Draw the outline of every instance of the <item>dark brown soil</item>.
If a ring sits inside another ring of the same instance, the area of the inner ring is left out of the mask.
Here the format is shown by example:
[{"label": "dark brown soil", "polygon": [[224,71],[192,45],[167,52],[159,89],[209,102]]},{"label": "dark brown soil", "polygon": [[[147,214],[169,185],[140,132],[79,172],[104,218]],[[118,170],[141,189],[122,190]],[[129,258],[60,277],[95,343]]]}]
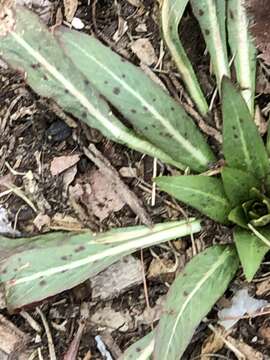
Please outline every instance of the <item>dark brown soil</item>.
[{"label": "dark brown soil", "polygon": [[[48,216],[52,217],[57,213],[71,216],[83,225],[95,231],[138,224],[138,220],[132,211],[126,206],[118,212],[110,215],[101,223],[94,214],[88,213],[82,203],[86,216],[83,220],[71,205],[68,196],[63,193],[63,176],[52,177],[48,166],[56,156],[62,156],[76,151],[82,154],[77,170],[76,179],[85,176],[96,166],[83,154],[82,148],[93,142],[117,170],[128,166],[138,169],[138,178],[124,178],[129,188],[134,191],[143,202],[154,223],[170,219],[178,219],[182,217],[181,209],[175,201],[163,193],[158,193],[155,206],[150,205],[153,162],[151,158],[129,150],[122,146],[112,143],[95,131],[88,130],[75,119],[76,128],[72,129],[65,123],[63,114],[56,113],[48,101],[40,98],[31,91],[19,74],[0,67],[0,118],[4,118],[8,110],[9,115],[0,135],[0,179],[11,172],[6,164],[20,173],[33,172],[37,188],[32,200],[40,206]],[[133,321],[126,331],[114,330],[111,334],[114,342],[113,346],[107,345],[112,354],[119,347],[121,352],[151,330],[151,326],[136,319],[146,308],[145,292],[142,284],[131,289],[119,297],[106,302],[93,302],[88,282],[70,291],[67,291],[39,304],[49,323],[58,359],[62,359],[77,331],[81,302],[87,302],[91,314],[107,305],[120,312],[129,312]],[[159,10],[155,0],[144,0],[142,9],[135,8],[126,0],[95,0],[90,2],[82,0],[76,14],[86,25],[85,31],[93,35],[138,66],[140,61],[131,51],[131,40],[146,36],[159,56],[161,38],[158,18]],[[194,17],[187,11],[180,29],[181,38],[194,65],[208,97],[211,98],[214,88],[214,82],[209,73],[209,60],[205,54],[205,46]],[[269,328],[270,324],[267,317],[257,317],[240,321],[231,334],[235,339],[242,340],[265,355],[265,359],[269,358],[270,344],[260,333],[260,328]],[[40,232],[33,224],[36,214],[22,199],[14,194],[0,198],[0,204],[7,209],[12,223],[22,234],[35,234]],[[231,229],[220,226],[205,218],[203,232],[194,238],[199,252],[211,244],[231,242]],[[95,336],[104,334],[110,330],[88,321],[81,342],[77,359],[102,359],[96,345]],[[166,48],[163,63],[163,72],[155,72],[174,97],[179,101],[182,85]],[[35,344],[36,333],[19,314],[11,315],[4,309],[0,313],[9,319],[30,337],[29,349],[41,347],[44,360],[49,358],[46,333],[42,332],[40,340]],[[168,292],[168,285],[173,281],[175,273],[147,279],[148,295],[151,308],[155,305],[158,298]],[[200,357],[202,344],[211,334],[206,322],[199,326],[183,358],[187,360],[211,357]],[[181,244],[174,244],[180,259],[180,269],[192,256],[192,245],[190,239],[186,237]],[[112,38],[118,28],[119,17],[127,22],[128,30],[116,44]],[[235,359],[234,353],[225,346],[210,358]],[[243,285],[243,277],[240,272],[226,294],[227,298]],[[156,246],[155,253],[168,259],[173,259],[173,252],[170,248],[166,250]],[[149,250],[144,250],[144,263],[146,272],[154,256]],[[216,325],[218,304],[208,316],[208,322]],[[35,306],[31,306],[26,310],[40,323],[40,319],[35,310]],[[25,189],[22,176],[17,175],[14,180],[16,185]],[[268,262],[262,267],[259,279],[268,275]],[[158,165],[158,170],[169,174],[173,170],[164,166]],[[147,30],[142,33],[136,30],[139,24],[145,24]],[[186,215],[198,216],[198,214],[183,206]],[[256,293],[256,282],[249,285],[251,292]],[[58,329],[65,320],[65,331]],[[208,140],[217,149],[214,139]],[[210,119],[210,125],[216,126],[215,122]],[[263,295],[264,299],[269,300],[269,296]],[[141,254],[134,254],[139,259]]]}]

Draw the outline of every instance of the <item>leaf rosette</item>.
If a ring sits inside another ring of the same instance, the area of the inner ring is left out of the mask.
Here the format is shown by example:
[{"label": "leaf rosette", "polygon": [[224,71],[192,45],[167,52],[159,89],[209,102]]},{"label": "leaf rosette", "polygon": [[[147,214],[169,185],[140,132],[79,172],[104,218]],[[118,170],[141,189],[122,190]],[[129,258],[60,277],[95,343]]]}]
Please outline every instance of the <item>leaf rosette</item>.
[{"label": "leaf rosette", "polygon": [[229,216],[229,220],[234,223],[244,228],[249,228],[249,224],[256,228],[257,227],[261,228],[266,226],[270,224],[270,199],[256,188],[252,188],[250,191],[250,198],[237,206],[230,212]]}]

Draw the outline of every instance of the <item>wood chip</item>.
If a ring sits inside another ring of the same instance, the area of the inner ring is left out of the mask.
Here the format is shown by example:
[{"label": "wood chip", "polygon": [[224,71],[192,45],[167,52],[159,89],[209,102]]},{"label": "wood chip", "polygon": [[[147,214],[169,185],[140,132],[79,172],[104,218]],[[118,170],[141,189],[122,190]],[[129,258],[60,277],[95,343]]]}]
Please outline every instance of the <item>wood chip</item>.
[{"label": "wood chip", "polygon": [[52,161],[50,167],[50,169],[52,176],[60,175],[59,174],[75,165],[80,159],[80,155],[78,154],[74,154],[76,155],[65,156],[55,157]]},{"label": "wood chip", "polygon": [[150,226],[152,226],[152,222],[150,217],[144,208],[142,203],[140,199],[135,195],[121,179],[118,173],[114,167],[110,163],[96,148],[92,143],[87,150],[87,148],[83,149],[86,156],[98,166],[100,171],[109,179],[115,188],[115,190],[121,198],[134,212],[140,219],[143,224]]},{"label": "wood chip", "polygon": [[142,62],[147,65],[150,66],[157,62],[158,60],[153,47],[149,39],[145,38],[140,38],[133,43],[131,47],[132,50],[141,61]]},{"label": "wood chip", "polygon": [[64,0],[64,14],[68,22],[71,22],[76,12],[78,5],[78,0]]},{"label": "wood chip", "polygon": [[109,300],[117,297],[131,288],[140,285],[142,282],[142,271],[141,262],[132,256],[126,256],[121,260],[112,265],[111,266],[94,277],[90,279],[91,283],[92,291],[92,298],[94,301],[101,300]]},{"label": "wood chip", "polygon": [[29,340],[27,336],[13,324],[4,317],[5,316],[0,315],[0,359],[3,360],[7,360],[13,358],[13,356],[20,354],[17,360],[24,360],[28,359],[29,355],[25,350],[27,342]]},{"label": "wood chip", "polygon": [[254,349],[249,345],[241,341],[230,336],[229,335],[226,339],[239,351],[244,355],[245,360],[263,360],[264,358],[263,354],[260,352]]}]

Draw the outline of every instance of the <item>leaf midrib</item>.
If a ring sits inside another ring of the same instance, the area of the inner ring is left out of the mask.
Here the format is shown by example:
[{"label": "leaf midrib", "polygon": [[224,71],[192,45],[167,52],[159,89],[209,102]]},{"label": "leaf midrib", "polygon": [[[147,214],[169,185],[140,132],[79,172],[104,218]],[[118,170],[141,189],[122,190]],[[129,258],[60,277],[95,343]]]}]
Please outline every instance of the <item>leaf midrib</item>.
[{"label": "leaf midrib", "polygon": [[116,256],[133,249],[142,248],[164,241],[168,238],[173,236],[180,237],[185,233],[184,228],[188,226],[190,233],[198,232],[200,227],[198,220],[193,222],[188,224],[175,226],[169,229],[159,231],[152,234],[149,234],[138,239],[132,239],[131,241],[127,241],[123,244],[111,247],[100,252],[96,254],[87,256],[82,259],[76,260],[64,265],[52,267],[35,273],[31,275],[7,281],[8,286],[11,287],[19,284],[33,281],[43,276],[44,278],[49,277],[62,272],[62,271],[75,269],[89,264],[95,261],[101,260],[110,257]]},{"label": "leaf midrib", "polygon": [[182,315],[189,303],[196,294],[201,288],[204,284],[214,273],[225,261],[230,254],[226,249],[220,256],[220,257],[209,271],[208,270],[202,279],[201,279],[188,296],[183,304],[183,305],[177,317],[176,318],[171,335],[167,344],[167,348],[164,359],[167,359],[168,354],[171,346],[171,344],[175,335],[178,324]]},{"label": "leaf midrib", "polygon": [[226,200],[228,199],[222,198],[223,197],[213,195],[213,193],[211,193],[203,191],[189,187],[184,186],[180,185],[169,184],[170,187],[172,188],[184,190],[190,192],[197,193],[195,194],[203,195],[204,197],[208,196],[207,197],[211,198],[217,202],[222,203],[222,204],[227,206],[230,203]]},{"label": "leaf midrib", "polygon": [[88,52],[86,51],[73,41],[69,41],[71,44],[73,46],[84,54],[88,58],[95,62],[98,66],[106,72],[128,92],[142,104],[142,106],[145,106],[148,110],[154,117],[154,118],[160,122],[180,145],[194,158],[201,164],[204,165],[208,163],[208,160],[202,152],[198,149],[197,149],[180,134],[177,129],[172,126],[158,111],[137,92],[126,83],[123,79],[116,75],[106,66]]}]

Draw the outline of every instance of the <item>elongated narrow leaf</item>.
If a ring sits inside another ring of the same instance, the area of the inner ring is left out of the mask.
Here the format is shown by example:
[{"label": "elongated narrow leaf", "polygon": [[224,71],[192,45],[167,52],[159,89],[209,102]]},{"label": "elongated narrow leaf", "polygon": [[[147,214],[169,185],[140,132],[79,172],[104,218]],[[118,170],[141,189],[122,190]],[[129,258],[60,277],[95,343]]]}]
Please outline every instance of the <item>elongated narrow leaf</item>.
[{"label": "elongated narrow leaf", "polygon": [[223,149],[225,158],[228,165],[230,167],[242,170],[251,173],[261,180],[266,179],[269,172],[269,163],[266,151],[262,140],[245,102],[241,94],[233,85],[229,79],[224,78],[222,84],[222,102],[223,124]]},{"label": "elongated narrow leaf", "polygon": [[210,160],[214,157],[205,140],[191,119],[180,105],[163,91],[160,87],[145,75],[140,69],[129,63],[94,38],[78,32],[62,28],[58,33],[67,54],[81,71],[93,84],[101,94],[107,98],[132,124],[134,128],[150,141],[172,157],[172,158],[196,171],[200,171],[206,168]]},{"label": "elongated narrow leaf", "polygon": [[5,22],[1,22],[0,37],[0,56],[12,66],[16,69],[23,70],[26,74],[26,79],[29,85],[40,95],[46,97],[51,98],[59,104],[65,111],[69,112],[89,125],[100,130],[104,135],[113,140],[120,143],[125,144],[132,148],[160,159],[181,168],[186,167],[180,162],[174,160],[160,148],[145,140],[123,125],[113,114],[109,106],[100,96],[90,83],[68,58],[56,40],[52,32],[48,30],[38,17],[25,8],[17,7],[5,18],[11,22],[14,21],[14,26],[5,32]]},{"label": "elongated narrow leaf", "polygon": [[231,209],[231,207],[224,191],[221,180],[214,178],[198,175],[194,176],[184,176],[160,177],[155,179],[155,181],[161,190],[165,191],[179,200],[195,208],[207,216],[223,224],[229,223],[227,217]]},{"label": "elongated narrow leaf", "polygon": [[157,329],[157,333],[155,341],[154,360],[180,360],[192,336],[200,322],[207,314],[211,309],[215,303],[223,294],[234,275],[238,267],[238,258],[234,247],[213,246],[193,258],[178,276],[172,285],[167,296],[165,307]]},{"label": "elongated narrow leaf", "polygon": [[225,192],[230,201],[233,206],[241,204],[242,202],[247,201],[250,197],[250,189],[254,187],[260,189],[260,182],[252,173],[248,173],[244,171],[233,168],[225,167],[221,172]]},{"label": "elongated narrow leaf", "polygon": [[[242,265],[245,276],[247,281],[251,281],[259,268],[262,261],[265,255],[269,250],[270,248],[265,244],[254,234],[247,230],[237,227],[234,231],[234,239],[239,257]],[[270,239],[270,232],[262,229],[259,230]]]},{"label": "elongated narrow leaf", "polygon": [[154,337],[155,333],[153,330],[152,332],[142,338],[129,347],[119,359],[120,360],[150,360],[154,349]]},{"label": "elongated narrow leaf", "polygon": [[[222,44],[225,44],[225,51],[226,49],[227,38],[226,19],[226,9],[227,5],[226,4],[226,0],[216,0],[217,15],[219,26],[222,42]],[[226,51],[226,55],[227,57],[227,53]]]},{"label": "elongated narrow leaf", "polygon": [[221,24],[219,22],[221,19],[220,12],[222,12],[221,4],[217,5],[217,0],[190,0],[194,13],[200,25],[210,55],[217,81],[220,87],[223,76],[230,76],[226,44],[224,41],[224,18]]},{"label": "elongated narrow leaf", "polygon": [[208,110],[208,105],[206,101],[192,66],[183,47],[179,38],[178,27],[183,14],[189,0],[163,0],[162,4],[161,15],[162,26],[163,36],[166,43],[170,51],[174,61],[189,93],[191,97],[194,101],[196,106],[202,115],[207,114]]},{"label": "elongated narrow leaf", "polygon": [[200,223],[192,219],[188,221],[181,221],[155,225],[152,229],[142,226],[118,229],[96,235],[89,232],[77,234],[60,232],[43,235],[32,238],[19,239],[17,249],[14,245],[15,240],[11,240],[10,246],[5,238],[0,236],[0,242],[5,241],[10,255],[0,253],[0,280],[5,286],[7,303],[9,308],[17,308],[53,295],[78,284],[101,271],[122,257],[139,249],[190,234],[200,230]]},{"label": "elongated narrow leaf", "polygon": [[245,7],[245,1],[241,0],[230,0],[228,3],[228,9],[227,24],[229,43],[234,60],[237,78],[242,90],[242,95],[246,102],[252,116],[254,115],[255,80],[256,76],[256,50],[249,32],[249,22]]}]

